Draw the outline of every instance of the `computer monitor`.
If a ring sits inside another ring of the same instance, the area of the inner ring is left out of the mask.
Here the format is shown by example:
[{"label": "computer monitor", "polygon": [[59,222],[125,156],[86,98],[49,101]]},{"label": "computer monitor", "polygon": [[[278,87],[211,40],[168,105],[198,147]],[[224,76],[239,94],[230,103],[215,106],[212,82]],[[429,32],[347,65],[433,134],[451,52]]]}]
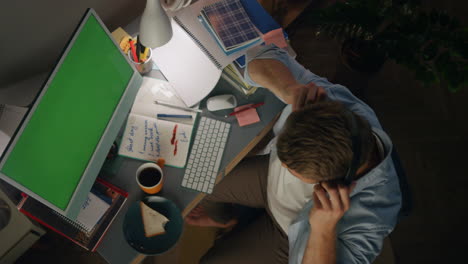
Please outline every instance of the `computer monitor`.
[{"label": "computer monitor", "polygon": [[58,212],[75,220],[83,204],[128,113],[142,81],[141,76],[120,49],[94,10],[88,9],[69,42],[55,67],[0,159],[0,177],[7,182]]}]

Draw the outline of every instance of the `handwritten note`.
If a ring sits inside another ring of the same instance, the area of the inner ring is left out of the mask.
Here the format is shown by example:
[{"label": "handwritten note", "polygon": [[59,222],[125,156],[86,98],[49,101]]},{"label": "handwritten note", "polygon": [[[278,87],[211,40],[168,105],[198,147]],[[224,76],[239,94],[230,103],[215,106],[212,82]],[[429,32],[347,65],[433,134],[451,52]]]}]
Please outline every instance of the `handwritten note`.
[{"label": "handwritten note", "polygon": [[80,210],[79,214],[76,220],[84,226],[88,232],[91,231],[106,211],[110,206],[103,200],[97,196],[90,192],[88,195],[87,199]]},{"label": "handwritten note", "polygon": [[128,119],[126,128],[124,133],[119,151],[119,155],[130,157],[147,161],[154,161],[160,158],[164,158],[167,166],[184,167],[187,159],[191,134],[193,126],[185,124],[177,124],[173,122],[148,117],[135,114],[130,114]]}]

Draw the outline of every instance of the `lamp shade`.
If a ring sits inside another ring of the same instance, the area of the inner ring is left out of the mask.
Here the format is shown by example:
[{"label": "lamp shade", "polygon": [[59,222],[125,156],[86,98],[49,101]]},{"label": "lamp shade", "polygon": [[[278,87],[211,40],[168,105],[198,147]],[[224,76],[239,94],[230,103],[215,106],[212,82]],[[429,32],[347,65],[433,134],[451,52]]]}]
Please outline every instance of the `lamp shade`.
[{"label": "lamp shade", "polygon": [[141,18],[140,25],[140,33],[139,37],[142,44],[147,47],[152,48],[160,47],[168,42],[172,37],[172,29],[169,17],[168,16],[162,7],[160,0],[147,0],[146,6]]}]

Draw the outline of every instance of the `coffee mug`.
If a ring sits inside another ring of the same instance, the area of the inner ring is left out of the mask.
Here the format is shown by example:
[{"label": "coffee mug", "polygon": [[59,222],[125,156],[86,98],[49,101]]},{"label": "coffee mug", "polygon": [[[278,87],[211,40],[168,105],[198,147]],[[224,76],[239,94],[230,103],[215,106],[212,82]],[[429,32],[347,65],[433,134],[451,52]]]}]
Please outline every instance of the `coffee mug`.
[{"label": "coffee mug", "polygon": [[164,180],[162,168],[158,164],[154,163],[144,163],[137,169],[136,174],[136,180],[141,189],[146,193],[151,194],[155,194],[159,192],[162,188]]}]

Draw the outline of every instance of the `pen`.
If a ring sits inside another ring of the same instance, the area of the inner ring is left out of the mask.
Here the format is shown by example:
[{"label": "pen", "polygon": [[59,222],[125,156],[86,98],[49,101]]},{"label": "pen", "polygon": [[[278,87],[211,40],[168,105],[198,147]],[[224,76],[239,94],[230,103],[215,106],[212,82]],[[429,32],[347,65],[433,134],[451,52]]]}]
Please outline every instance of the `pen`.
[{"label": "pen", "polygon": [[191,119],[193,118],[192,115],[186,115],[170,114],[157,114],[157,118],[180,118]]},{"label": "pen", "polygon": [[138,59],[136,52],[135,46],[133,42],[133,40],[131,40],[129,41],[130,45],[131,51],[134,62],[138,62],[137,63],[139,62]]},{"label": "pen", "polygon": [[186,107],[179,106],[173,105],[159,101],[154,101],[154,103],[165,106],[174,108],[187,111],[198,112],[202,112],[202,110]]},{"label": "pen", "polygon": [[139,38],[139,37],[137,34],[136,41],[136,53],[138,62],[140,62],[141,46]]},{"label": "pen", "polygon": [[249,106],[240,110],[233,112],[226,116],[224,117],[232,116],[240,113],[253,108],[257,108],[265,104],[263,103],[265,102],[259,102],[261,103],[257,103]]}]

